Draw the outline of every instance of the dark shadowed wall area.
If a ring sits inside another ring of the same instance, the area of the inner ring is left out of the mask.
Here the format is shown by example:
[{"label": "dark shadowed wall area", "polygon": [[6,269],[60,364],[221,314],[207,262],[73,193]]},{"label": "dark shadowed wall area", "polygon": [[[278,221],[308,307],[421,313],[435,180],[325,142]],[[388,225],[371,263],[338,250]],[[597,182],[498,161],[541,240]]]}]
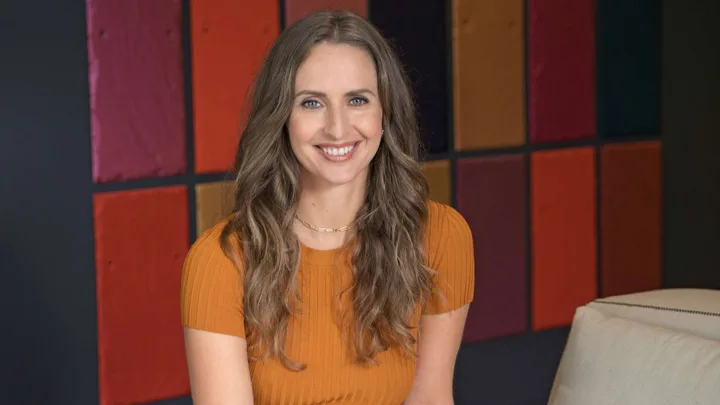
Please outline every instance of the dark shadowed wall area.
[{"label": "dark shadowed wall area", "polygon": [[663,79],[662,83],[663,123],[663,168],[664,172],[663,217],[664,229],[663,248],[664,285],[668,287],[702,287],[720,289],[720,162],[717,158],[720,153],[720,31],[714,17],[720,15],[720,3],[709,0],[698,1],[691,6],[681,1],[663,0]]},{"label": "dark shadowed wall area", "polygon": [[435,200],[454,205],[468,219],[474,235],[477,286],[456,370],[456,404],[537,405],[545,404],[575,308],[597,297],[665,287],[720,288],[720,172],[717,162],[720,108],[718,6],[717,1],[643,0],[465,0],[443,1],[318,0],[308,1],[91,0],[83,1],[13,0],[0,2],[0,323],[0,405],[191,404],[179,319],[179,274],[184,255],[196,236],[227,212],[227,174],[237,141],[245,92],[267,47],[284,27],[311,11],[329,7],[344,7],[370,18],[396,46],[412,78],[428,153],[424,165]]}]

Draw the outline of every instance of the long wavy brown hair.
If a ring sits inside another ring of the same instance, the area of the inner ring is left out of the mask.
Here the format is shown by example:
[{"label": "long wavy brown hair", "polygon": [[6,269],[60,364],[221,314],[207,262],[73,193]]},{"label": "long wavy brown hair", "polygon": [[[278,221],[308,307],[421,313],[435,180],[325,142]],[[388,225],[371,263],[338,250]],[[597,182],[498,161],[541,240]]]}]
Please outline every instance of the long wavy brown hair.
[{"label": "long wavy brown hair", "polygon": [[[384,134],[377,152],[370,165],[364,202],[355,219],[352,259],[353,280],[347,290],[352,296],[352,334],[357,360],[361,363],[373,362],[376,354],[396,344],[414,355],[413,316],[433,290],[432,271],[425,266],[423,243],[427,213],[428,185],[419,163],[422,151],[412,95],[407,77],[394,51],[375,27],[363,18],[348,12],[318,12],[297,22],[282,32],[267,55],[250,93],[248,119],[241,136],[235,162],[235,211],[222,233],[223,249],[244,274],[244,291],[243,308],[248,334],[249,354],[261,347],[264,354],[260,357],[277,356],[289,369],[300,370],[305,366],[288,358],[283,351],[294,303],[298,300],[296,278],[299,266],[300,244],[292,229],[301,186],[300,166],[290,146],[286,125],[291,113],[296,72],[312,48],[322,42],[349,44],[365,50],[374,60],[383,115]],[[233,240],[238,241],[243,254],[233,251]]]}]

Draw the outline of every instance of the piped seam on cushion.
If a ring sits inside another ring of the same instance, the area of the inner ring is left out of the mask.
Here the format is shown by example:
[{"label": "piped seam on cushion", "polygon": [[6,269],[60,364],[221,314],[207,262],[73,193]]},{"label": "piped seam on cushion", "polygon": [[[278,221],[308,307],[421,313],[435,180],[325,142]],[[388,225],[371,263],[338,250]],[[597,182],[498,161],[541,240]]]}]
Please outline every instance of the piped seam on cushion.
[{"label": "piped seam on cushion", "polygon": [[677,312],[691,314],[709,316],[716,317],[720,317],[720,313],[709,312],[707,311],[694,310],[678,308],[674,308],[640,304],[625,303],[621,302],[598,300],[593,300],[594,303],[632,307],[665,311]]}]

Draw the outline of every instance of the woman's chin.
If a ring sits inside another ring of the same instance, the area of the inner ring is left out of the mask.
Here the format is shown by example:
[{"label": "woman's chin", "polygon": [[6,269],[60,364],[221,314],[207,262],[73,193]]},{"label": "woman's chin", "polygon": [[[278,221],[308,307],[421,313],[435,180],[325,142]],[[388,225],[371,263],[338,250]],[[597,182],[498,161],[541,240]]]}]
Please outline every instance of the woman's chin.
[{"label": "woman's chin", "polygon": [[313,173],[309,173],[311,183],[321,187],[323,185],[332,187],[350,184],[357,182],[363,182],[365,179],[365,174],[366,170],[359,169],[354,167],[349,167],[347,168],[339,169],[339,168],[327,170],[323,169],[321,170],[317,170]]}]

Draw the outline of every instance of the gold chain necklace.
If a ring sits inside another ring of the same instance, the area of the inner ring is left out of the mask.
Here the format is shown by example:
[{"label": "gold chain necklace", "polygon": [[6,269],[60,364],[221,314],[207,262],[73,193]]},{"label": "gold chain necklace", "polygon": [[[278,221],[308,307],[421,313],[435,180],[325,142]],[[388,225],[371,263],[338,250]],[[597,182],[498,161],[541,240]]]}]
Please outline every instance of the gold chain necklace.
[{"label": "gold chain necklace", "polygon": [[347,231],[352,225],[352,224],[339,228],[326,228],[316,227],[306,222],[301,219],[295,213],[295,218],[305,226],[309,228],[318,232],[328,232],[326,233],[335,232],[340,232]]}]

